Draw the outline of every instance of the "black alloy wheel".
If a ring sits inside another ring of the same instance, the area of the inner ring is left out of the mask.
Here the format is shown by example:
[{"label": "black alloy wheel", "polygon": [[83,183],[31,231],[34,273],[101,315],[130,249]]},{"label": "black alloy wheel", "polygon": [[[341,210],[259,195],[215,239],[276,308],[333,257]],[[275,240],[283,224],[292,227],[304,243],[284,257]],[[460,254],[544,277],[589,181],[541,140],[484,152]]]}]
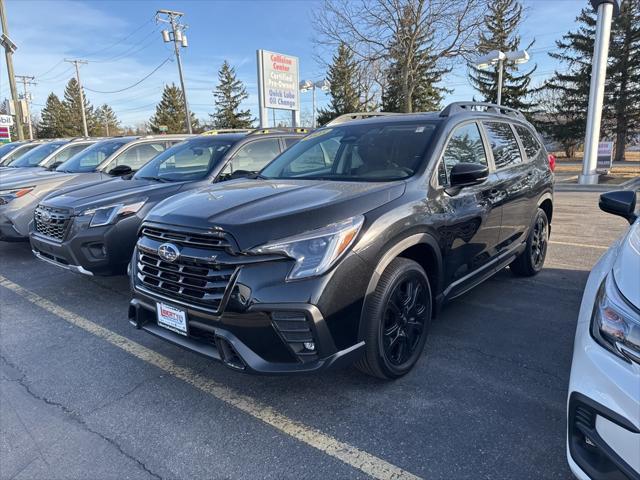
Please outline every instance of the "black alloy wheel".
[{"label": "black alloy wheel", "polygon": [[516,276],[533,276],[540,272],[543,268],[547,253],[549,237],[549,223],[545,211],[539,208],[536,213],[527,240],[525,250],[510,264],[510,269]]},{"label": "black alloy wheel", "polygon": [[431,319],[432,303],[431,289],[427,275],[418,263],[404,258],[395,258],[383,273],[365,311],[365,335],[366,353],[356,366],[365,373],[384,379],[393,379],[408,373],[420,357],[424,348]]}]

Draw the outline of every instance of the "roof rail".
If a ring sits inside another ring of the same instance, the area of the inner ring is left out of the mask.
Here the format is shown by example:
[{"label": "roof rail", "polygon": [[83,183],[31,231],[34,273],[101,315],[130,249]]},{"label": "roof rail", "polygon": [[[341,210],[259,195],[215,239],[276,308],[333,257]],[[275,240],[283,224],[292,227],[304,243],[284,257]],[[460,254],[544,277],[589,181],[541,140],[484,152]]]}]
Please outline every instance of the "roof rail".
[{"label": "roof rail", "polygon": [[228,128],[224,129],[212,129],[204,132],[200,135],[214,135],[230,133],[248,133],[252,131],[252,129],[248,128]]},{"label": "roof rail", "polygon": [[448,117],[454,114],[466,111],[481,111],[507,115],[523,119],[525,119],[524,115],[518,110],[500,105],[484,102],[475,102],[471,101],[467,102],[462,101],[460,102],[454,102],[448,105],[440,113],[439,117]]},{"label": "roof rail", "polygon": [[258,128],[253,130],[249,132],[249,135],[256,135],[274,133],[308,133],[312,130],[304,127],[268,127],[264,128]]},{"label": "roof rail", "polygon": [[341,115],[328,122],[323,126],[332,126],[337,125],[351,121],[359,120],[377,117],[398,115],[402,115],[401,113],[389,112],[354,112]]}]

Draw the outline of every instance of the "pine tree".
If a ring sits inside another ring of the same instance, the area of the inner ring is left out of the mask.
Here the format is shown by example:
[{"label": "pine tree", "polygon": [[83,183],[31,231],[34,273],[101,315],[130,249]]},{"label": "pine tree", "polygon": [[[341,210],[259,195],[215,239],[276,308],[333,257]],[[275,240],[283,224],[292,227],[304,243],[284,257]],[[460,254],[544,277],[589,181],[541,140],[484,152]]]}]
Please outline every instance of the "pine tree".
[{"label": "pine tree", "polygon": [[[586,128],[586,115],[588,108],[589,93],[595,34],[596,17],[592,9],[583,9],[575,21],[579,26],[576,31],[565,34],[562,39],[556,41],[557,51],[549,53],[551,57],[561,62],[569,68],[562,72],[556,71],[553,77],[545,83],[544,88],[549,89],[556,98],[550,111],[546,112],[548,119],[539,125],[545,130],[557,141],[562,144],[567,156],[573,157],[578,146],[583,142]],[[608,112],[609,102],[604,102],[603,119],[610,116]]]},{"label": "pine tree", "polygon": [[[517,0],[497,0],[488,4],[488,12],[485,18],[485,26],[476,44],[476,50],[480,56],[495,50],[506,52],[516,51],[520,49],[521,39],[517,32],[522,19],[523,7]],[[503,69],[503,83],[501,97],[501,104],[523,111],[530,111],[535,106],[528,96],[530,92],[529,88],[532,76],[537,67],[535,66],[526,73],[518,74],[517,66],[508,62],[504,62]],[[475,67],[470,68],[469,76],[471,83],[486,102],[497,103],[497,93],[498,65],[490,69],[482,70]],[[532,41],[527,48],[531,48]]]},{"label": "pine tree", "polygon": [[41,119],[37,131],[37,136],[40,138],[53,138],[65,136],[68,128],[69,121],[67,116],[67,112],[65,107],[58,97],[52,92],[48,97],[45,105],[41,112]]},{"label": "pine tree", "polygon": [[83,92],[84,106],[81,106],[80,97],[80,90],[78,82],[75,78],[71,78],[66,86],[62,103],[65,112],[66,120],[63,130],[63,135],[68,137],[75,136],[79,136],[84,135],[82,115],[82,108],[84,107],[88,130],[90,135],[94,134],[97,125],[97,121],[94,109]]},{"label": "pine tree", "polygon": [[429,111],[438,110],[443,96],[447,89],[438,85],[443,75],[450,70],[439,67],[439,59],[431,53],[433,41],[432,35],[421,27],[415,18],[418,14],[413,5],[409,4],[404,7],[400,25],[388,50],[388,60],[389,64],[386,74],[386,87],[382,96],[382,106],[384,111],[409,113],[419,111]]},{"label": "pine tree", "polygon": [[605,129],[610,132],[615,140],[615,161],[624,161],[625,147],[633,132],[637,132],[640,128],[640,0],[622,0],[620,7],[620,15],[616,16],[613,21],[610,53],[609,51],[610,63],[607,74],[608,80],[608,90],[607,103],[611,103],[611,122],[605,122]]},{"label": "pine tree", "polygon": [[113,109],[108,104],[104,104],[96,110],[96,115],[98,122],[96,135],[105,136],[111,136],[119,134],[120,130],[120,123]]},{"label": "pine tree", "polygon": [[215,111],[211,116],[213,128],[251,128],[253,123],[250,110],[239,110],[242,101],[248,98],[248,94],[241,80],[238,79],[234,68],[225,60],[222,65],[218,73],[218,84],[214,92],[215,102]]},{"label": "pine tree", "polygon": [[362,110],[361,89],[359,83],[359,73],[357,64],[354,60],[352,51],[346,44],[341,43],[332,59],[332,63],[329,67],[327,75],[327,80],[330,86],[330,95],[331,99],[327,108],[319,109],[317,122],[322,125],[343,114],[356,112]]},{"label": "pine tree", "polygon": [[[149,127],[153,133],[183,133],[186,131],[185,118],[185,108],[183,96],[181,90],[173,83],[170,85],[165,85],[161,100],[156,107],[155,114],[149,119]],[[192,128],[196,131],[199,127],[199,123],[192,112],[191,117]]]}]

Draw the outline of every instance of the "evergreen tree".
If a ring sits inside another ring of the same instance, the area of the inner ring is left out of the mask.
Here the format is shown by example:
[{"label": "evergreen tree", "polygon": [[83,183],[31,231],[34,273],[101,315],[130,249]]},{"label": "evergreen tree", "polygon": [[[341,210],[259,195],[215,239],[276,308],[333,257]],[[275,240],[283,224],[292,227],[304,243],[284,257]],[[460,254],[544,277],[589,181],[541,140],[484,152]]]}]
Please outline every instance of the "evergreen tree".
[{"label": "evergreen tree", "polygon": [[[521,39],[517,32],[522,19],[523,7],[517,0],[496,0],[488,4],[488,11],[484,21],[485,25],[476,44],[476,49],[479,55],[483,55],[495,50],[508,52],[520,50]],[[526,73],[518,74],[516,65],[504,61],[501,101],[502,104],[523,111],[530,111],[535,105],[528,97],[531,78],[536,66]],[[490,69],[482,70],[472,66],[469,75],[472,86],[480,93],[484,100],[493,103],[497,102],[498,65]],[[531,48],[532,42],[527,48]]]},{"label": "evergreen tree", "polygon": [[448,70],[439,67],[439,58],[432,53],[433,38],[431,33],[425,30],[416,19],[419,13],[411,2],[404,7],[400,20],[400,24],[388,49],[388,60],[389,64],[386,74],[386,87],[382,96],[382,106],[384,111],[409,113],[419,111],[429,111],[438,110],[443,96],[447,89],[437,85]]},{"label": "evergreen tree", "polygon": [[[173,83],[170,85],[165,85],[161,100],[156,107],[155,114],[149,119],[149,127],[153,133],[182,133],[186,131],[185,118],[185,108],[183,96],[181,90]],[[199,127],[199,123],[192,112],[191,117],[192,128],[196,131]]]},{"label": "evergreen tree", "polygon": [[63,130],[63,136],[82,136],[84,133],[82,115],[82,109],[84,107],[89,135],[93,135],[96,131],[97,123],[96,115],[94,109],[83,92],[84,105],[81,107],[80,96],[80,90],[78,82],[75,78],[71,78],[67,84],[64,94],[64,99],[62,102],[65,112],[65,122]]},{"label": "evergreen tree", "polygon": [[41,112],[41,119],[37,131],[37,136],[40,138],[53,138],[65,136],[68,128],[68,123],[67,112],[64,105],[56,95],[52,92],[48,97],[46,103]]},{"label": "evergreen tree", "polygon": [[105,136],[111,136],[119,134],[120,130],[120,123],[113,109],[108,104],[104,104],[96,110],[96,114],[98,123],[96,135]]},{"label": "evergreen tree", "polygon": [[237,78],[234,67],[233,69],[225,59],[218,73],[218,84],[214,92],[215,102],[215,111],[211,116],[213,128],[251,128],[253,123],[250,110],[239,110],[242,101],[248,98],[248,94],[241,80]]},{"label": "evergreen tree", "polygon": [[605,130],[612,135],[615,140],[615,153],[614,160],[619,161],[624,160],[625,147],[633,132],[637,132],[640,128],[640,0],[622,0],[620,7],[620,15],[616,16],[613,21],[610,54],[610,63],[607,74],[609,95],[606,102],[611,104],[611,122],[605,122]]},{"label": "evergreen tree", "polygon": [[322,125],[343,114],[356,112],[362,110],[361,89],[359,83],[359,73],[357,64],[354,60],[353,53],[346,44],[341,43],[332,59],[332,63],[329,67],[327,75],[327,80],[330,86],[330,95],[331,99],[327,108],[319,109],[317,122]]},{"label": "evergreen tree", "polygon": [[[545,84],[544,88],[548,89],[554,94],[555,100],[550,110],[546,112],[547,120],[541,123],[541,127],[549,133],[554,139],[562,144],[567,156],[572,157],[579,145],[583,142],[586,128],[586,117],[588,105],[596,22],[595,14],[590,8],[582,10],[576,21],[579,26],[576,31],[565,34],[562,39],[556,41],[557,51],[549,54],[552,58],[560,61],[568,67],[566,71],[560,72],[556,71],[553,77]],[[604,102],[603,118],[607,119],[609,102]]]}]

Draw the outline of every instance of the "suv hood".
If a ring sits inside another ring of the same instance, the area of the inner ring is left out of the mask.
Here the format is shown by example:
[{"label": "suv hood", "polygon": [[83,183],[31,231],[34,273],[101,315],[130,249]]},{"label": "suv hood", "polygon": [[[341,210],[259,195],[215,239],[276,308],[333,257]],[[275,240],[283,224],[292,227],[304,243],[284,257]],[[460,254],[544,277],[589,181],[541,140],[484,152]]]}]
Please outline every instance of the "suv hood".
[{"label": "suv hood", "polygon": [[338,221],[371,211],[401,196],[406,188],[403,181],[379,183],[371,182],[344,182],[317,180],[237,180],[195,191],[185,192],[159,204],[147,215],[146,220],[180,227],[204,229],[221,228],[234,236],[241,249],[248,249],[270,241],[316,229]]},{"label": "suv hood", "polygon": [[637,308],[640,309],[640,285],[639,281],[640,263],[640,220],[637,220],[631,227],[628,233],[619,246],[618,254],[613,267],[613,272],[616,284],[623,296]]},{"label": "suv hood", "polygon": [[50,196],[42,203],[48,206],[60,208],[70,208],[77,212],[87,208],[91,208],[129,201],[136,201],[136,199],[154,197],[156,200],[172,195],[182,187],[183,182],[161,183],[156,181],[135,179],[127,180],[118,178],[94,184],[84,185],[76,187],[71,187]]},{"label": "suv hood", "polygon": [[80,174],[72,174],[68,173],[45,171],[40,170],[38,171],[4,177],[0,177],[0,189],[4,190],[12,188],[16,188],[26,186],[35,186],[45,184],[52,182],[63,182]]}]

